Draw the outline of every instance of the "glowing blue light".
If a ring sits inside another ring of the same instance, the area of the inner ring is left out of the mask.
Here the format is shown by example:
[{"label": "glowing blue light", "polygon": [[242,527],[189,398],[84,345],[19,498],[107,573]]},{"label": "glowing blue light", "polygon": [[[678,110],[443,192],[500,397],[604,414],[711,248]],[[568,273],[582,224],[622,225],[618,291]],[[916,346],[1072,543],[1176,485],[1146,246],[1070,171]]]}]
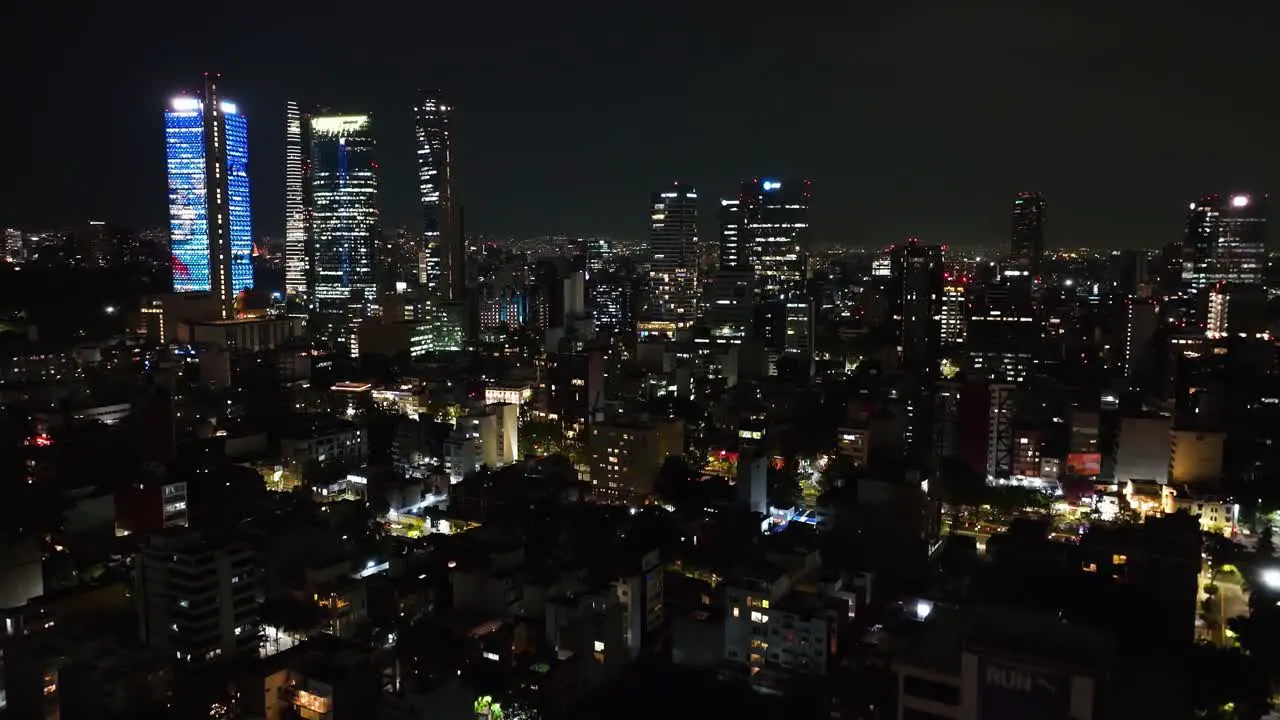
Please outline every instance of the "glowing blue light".
[{"label": "glowing blue light", "polygon": [[210,291],[208,215],[203,114],[197,111],[166,111],[166,141],[170,219],[170,230],[173,276],[174,292]]},{"label": "glowing blue light", "polygon": [[761,186],[763,191],[768,192],[772,192],[781,189],[782,185],[780,181],[766,179],[762,181]]},{"label": "glowing blue light", "polygon": [[227,172],[228,208],[229,213],[228,232],[231,259],[232,294],[253,287],[252,246],[250,195],[250,185],[247,170],[249,158],[246,120],[244,115],[225,115]]},{"label": "glowing blue light", "polygon": [[[195,98],[178,98],[173,101],[174,109],[166,112],[166,152],[168,179],[173,286],[175,292],[210,292],[212,274],[209,229],[209,180],[206,176],[206,143],[203,107]],[[226,144],[226,168],[228,223],[228,241],[230,246],[232,289],[233,294],[253,286],[250,193],[247,171],[248,159],[247,124],[243,115],[223,115]]]}]

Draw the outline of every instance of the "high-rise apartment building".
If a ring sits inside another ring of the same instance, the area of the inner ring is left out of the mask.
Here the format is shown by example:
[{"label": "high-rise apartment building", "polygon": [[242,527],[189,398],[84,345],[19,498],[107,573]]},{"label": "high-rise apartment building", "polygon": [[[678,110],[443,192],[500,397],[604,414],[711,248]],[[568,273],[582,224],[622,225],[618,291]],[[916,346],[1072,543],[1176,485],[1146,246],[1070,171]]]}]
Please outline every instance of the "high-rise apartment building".
[{"label": "high-rise apartment building", "polygon": [[420,260],[419,282],[443,300],[460,300],[466,288],[466,253],[461,224],[461,215],[455,193],[450,124],[453,108],[445,103],[438,92],[424,92],[415,110],[419,195],[423,216],[423,244]]},{"label": "high-rise apartment building", "polygon": [[135,559],[134,590],[142,639],[151,648],[181,660],[196,663],[256,654],[259,640],[259,615],[257,597],[257,568],[251,547],[245,542],[213,542],[186,528],[173,528],[151,536]]},{"label": "high-rise apartment building", "polygon": [[211,292],[220,299],[224,319],[234,316],[237,294],[253,285],[251,220],[248,163],[247,121],[235,104],[221,97],[219,76],[207,73],[202,95],[173,97],[165,116],[166,149],[173,284],[174,292]]},{"label": "high-rise apartment building", "polygon": [[690,326],[695,318],[699,287],[698,276],[700,245],[698,233],[698,197],[695,187],[676,183],[652,194],[650,208],[650,228],[649,247],[651,254],[649,297],[645,320],[641,327],[642,331],[671,335],[676,331]]},{"label": "high-rise apartment building", "polygon": [[4,258],[8,263],[18,264],[22,263],[25,258],[24,254],[23,235],[21,231],[16,229],[6,229],[4,235]]},{"label": "high-rise apartment building", "polygon": [[890,290],[894,323],[898,336],[898,345],[903,366],[923,377],[933,378],[937,373],[942,329],[941,325],[943,285],[943,254],[941,246],[921,244],[916,238],[912,238],[893,248],[891,253],[892,267]]},{"label": "high-rise apartment building", "polygon": [[1010,260],[1034,276],[1039,276],[1044,250],[1044,229],[1046,202],[1038,192],[1020,192],[1014,200],[1012,208],[1012,221],[1010,255]]},{"label": "high-rise apartment building", "polygon": [[942,288],[942,298],[940,318],[941,330],[941,346],[945,349],[953,349],[963,345],[966,336],[967,322],[967,290],[970,279],[969,275],[956,271],[948,271],[944,273]]},{"label": "high-rise apartment building", "polygon": [[308,118],[301,113],[296,102],[289,101],[286,106],[285,183],[285,288],[288,296],[304,296],[308,288],[308,275],[310,266],[309,249],[309,223],[307,193],[307,175],[310,164],[308,134],[309,127]]},{"label": "high-rise apartment building", "polygon": [[966,336],[968,372],[971,377],[984,378],[993,383],[1015,385],[1022,383],[1033,373],[1042,348],[1043,326],[1037,321],[1029,293],[1019,284],[990,282],[975,291],[971,285],[967,323]]},{"label": "high-rise apartment building", "polygon": [[635,325],[632,309],[633,299],[633,278],[621,270],[611,270],[590,275],[591,312],[594,325],[597,330],[621,334],[628,334],[634,331]]},{"label": "high-rise apartment building", "polygon": [[1266,240],[1267,196],[1244,194],[1206,196],[1190,204],[1183,250],[1182,276],[1185,288],[1196,291],[1221,283],[1259,284],[1264,280],[1266,267]]},{"label": "high-rise apartment building", "polygon": [[355,356],[359,355],[358,330],[360,322],[372,312],[376,301],[376,285],[374,271],[374,252],[379,226],[376,165],[370,115],[318,115],[310,118],[310,183],[312,254],[311,322],[313,335]]}]

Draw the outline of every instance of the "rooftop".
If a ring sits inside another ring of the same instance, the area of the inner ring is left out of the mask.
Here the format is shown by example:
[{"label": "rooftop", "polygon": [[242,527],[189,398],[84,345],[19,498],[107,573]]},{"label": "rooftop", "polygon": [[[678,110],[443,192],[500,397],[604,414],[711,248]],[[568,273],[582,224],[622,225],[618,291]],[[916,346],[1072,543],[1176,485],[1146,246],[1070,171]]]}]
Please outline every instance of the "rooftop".
[{"label": "rooftop", "polygon": [[906,624],[893,635],[901,649],[896,659],[899,663],[953,675],[959,673],[963,651],[979,654],[992,653],[1026,659],[1040,665],[1049,663],[1090,672],[1116,651],[1115,643],[1100,631],[1065,622],[1053,614],[995,605],[963,608],[936,605],[924,621]]}]

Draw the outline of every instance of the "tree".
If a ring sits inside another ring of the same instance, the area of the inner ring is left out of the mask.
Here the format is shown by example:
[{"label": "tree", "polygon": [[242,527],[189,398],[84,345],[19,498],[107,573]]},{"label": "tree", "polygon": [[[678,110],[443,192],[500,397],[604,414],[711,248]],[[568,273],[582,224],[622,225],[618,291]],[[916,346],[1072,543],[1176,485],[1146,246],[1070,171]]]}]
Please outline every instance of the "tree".
[{"label": "tree", "polygon": [[1219,533],[1203,533],[1203,549],[1212,573],[1212,579],[1216,579],[1219,573],[1227,566],[1237,566],[1244,558],[1242,553],[1243,547]]},{"label": "tree", "polygon": [[802,500],[803,494],[800,475],[788,470],[778,470],[771,466],[767,469],[767,497],[771,506],[779,508],[792,508],[798,506]]},{"label": "tree", "polygon": [[520,430],[521,445],[531,454],[540,456],[561,455],[568,457],[573,463],[578,464],[586,461],[588,455],[580,438],[568,438],[562,425],[558,422],[544,421],[528,421],[521,425]]},{"label": "tree", "polygon": [[1042,509],[1047,510],[1050,504],[1048,496],[1044,493],[1034,489],[1018,486],[1002,486],[989,489],[987,503],[1004,513],[1012,513],[1028,508]]},{"label": "tree", "polygon": [[702,503],[703,498],[691,468],[685,457],[672,455],[667,457],[660,469],[655,484],[655,491],[665,502],[678,507]]},{"label": "tree", "polygon": [[945,458],[942,462],[940,477],[943,495],[950,504],[976,507],[988,502],[989,496],[985,473],[978,472],[952,458]]},{"label": "tree", "polygon": [[1270,557],[1274,555],[1275,549],[1272,524],[1268,518],[1263,523],[1262,527],[1258,535],[1257,541],[1256,552],[1259,557]]},{"label": "tree", "polygon": [[1235,648],[1220,648],[1205,644],[1197,644],[1188,651],[1185,680],[1196,717],[1229,719],[1258,719],[1270,710],[1270,689],[1265,671],[1255,659]]},{"label": "tree", "polygon": [[836,487],[840,487],[848,483],[855,482],[862,473],[862,469],[857,466],[850,456],[839,454],[829,460],[820,477],[821,488],[823,492]]}]

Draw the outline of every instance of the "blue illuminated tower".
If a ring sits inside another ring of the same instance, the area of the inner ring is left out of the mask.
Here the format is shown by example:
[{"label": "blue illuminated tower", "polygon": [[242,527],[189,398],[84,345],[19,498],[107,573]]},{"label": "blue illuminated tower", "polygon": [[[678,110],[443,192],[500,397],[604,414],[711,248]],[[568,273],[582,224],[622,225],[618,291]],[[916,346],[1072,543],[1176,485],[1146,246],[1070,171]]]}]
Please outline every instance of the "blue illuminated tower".
[{"label": "blue illuminated tower", "polygon": [[248,158],[247,122],[234,103],[220,97],[218,75],[206,74],[202,97],[182,96],[172,99],[165,118],[173,286],[175,292],[212,292],[220,299],[224,318],[235,317],[238,293],[253,286],[250,192],[247,170]]}]

